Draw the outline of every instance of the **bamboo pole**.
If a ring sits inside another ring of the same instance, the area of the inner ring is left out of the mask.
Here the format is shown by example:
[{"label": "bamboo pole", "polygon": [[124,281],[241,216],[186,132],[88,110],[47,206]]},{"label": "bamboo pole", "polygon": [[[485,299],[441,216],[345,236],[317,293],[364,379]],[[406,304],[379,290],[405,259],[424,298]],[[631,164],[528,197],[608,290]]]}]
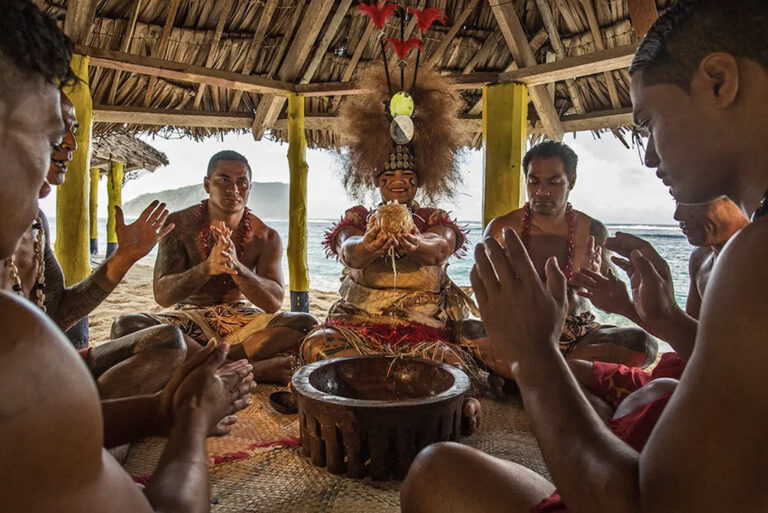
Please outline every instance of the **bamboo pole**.
[{"label": "bamboo pole", "polygon": [[100,169],[96,168],[90,168],[90,200],[89,204],[90,224],[90,253],[93,255],[98,255],[98,189],[100,173]]},{"label": "bamboo pole", "polygon": [[122,185],[124,173],[124,163],[117,161],[111,161],[108,176],[107,186],[108,194],[108,211],[107,234],[107,250],[106,255],[109,256],[117,249],[118,241],[116,230],[116,219],[115,206],[122,207]]},{"label": "bamboo pole", "polygon": [[527,135],[528,93],[526,85],[511,83],[483,87],[483,115],[482,124],[483,132],[484,174],[483,223],[484,228],[492,219],[522,207],[525,199],[525,192],[522,167],[522,158],[524,154]]},{"label": "bamboo pole", "polygon": [[79,128],[76,135],[78,148],[68,166],[65,182],[57,189],[55,253],[63,271],[66,286],[71,286],[85,279],[91,273],[89,254],[89,189],[88,185],[89,177],[91,145],[91,136],[93,120],[92,103],[90,94],[88,69],[89,57],[80,55],[73,55],[71,66],[79,80],[74,86],[65,87],[64,92],[70,99],[75,107]]},{"label": "bamboo pole", "polygon": [[309,279],[307,261],[307,187],[308,166],[306,160],[306,138],[304,128],[304,96],[291,93],[288,98],[288,107],[287,111],[289,140],[288,155],[290,178],[289,207],[290,216],[289,227],[289,239],[287,251],[289,270],[289,283],[292,311],[309,312]]}]

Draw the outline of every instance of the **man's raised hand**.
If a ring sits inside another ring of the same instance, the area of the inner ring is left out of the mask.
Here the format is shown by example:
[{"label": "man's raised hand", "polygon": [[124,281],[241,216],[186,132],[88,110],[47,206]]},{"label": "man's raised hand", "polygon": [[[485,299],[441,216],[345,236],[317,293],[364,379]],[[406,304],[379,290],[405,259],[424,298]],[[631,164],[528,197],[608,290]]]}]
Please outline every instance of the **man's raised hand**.
[{"label": "man's raised hand", "polygon": [[517,367],[533,355],[549,347],[555,351],[567,312],[566,279],[553,256],[546,263],[546,284],[542,282],[517,234],[512,230],[504,229],[505,250],[494,238],[486,238],[484,242],[477,245],[475,252],[476,263],[470,276],[483,321],[489,336],[489,356],[496,362],[506,362],[512,374],[516,372]]},{"label": "man's raised hand", "polygon": [[366,250],[375,255],[383,255],[395,244],[391,237],[377,226],[374,226],[364,233],[362,243]]},{"label": "man's raised hand", "polygon": [[577,294],[590,300],[592,304],[604,312],[621,315],[635,321],[637,320],[637,315],[626,285],[614,273],[610,268],[606,276],[592,270],[582,268],[573,275],[570,283],[578,287]]},{"label": "man's raised hand", "polygon": [[163,227],[165,221],[169,214],[165,204],[155,200],[143,211],[136,221],[128,225],[125,224],[124,214],[120,206],[115,206],[115,230],[118,241],[118,250],[128,258],[131,262],[135,262],[147,255],[158,242],[174,229],[174,224],[170,223]]},{"label": "man's raised hand", "polygon": [[238,271],[234,267],[229,250],[234,247],[230,239],[219,236],[207,259],[208,271],[209,275],[214,276],[224,274],[237,275]]}]

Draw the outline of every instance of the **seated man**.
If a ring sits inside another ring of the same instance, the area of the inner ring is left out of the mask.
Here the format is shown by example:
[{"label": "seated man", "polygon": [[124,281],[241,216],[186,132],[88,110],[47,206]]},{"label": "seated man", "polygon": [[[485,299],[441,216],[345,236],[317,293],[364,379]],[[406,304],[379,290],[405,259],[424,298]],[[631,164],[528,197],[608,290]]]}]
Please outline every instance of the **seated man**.
[{"label": "seated man", "polygon": [[[513,229],[520,236],[532,261],[543,279],[545,262],[554,255],[569,280],[575,270],[584,267],[607,271],[610,267],[610,262],[604,248],[607,231],[602,223],[572,208],[567,199],[576,181],[577,155],[565,144],[553,141],[545,141],[532,147],[524,156],[523,164],[529,201],[524,207],[492,220],[484,233],[501,241],[504,228]],[[569,310],[559,343],[562,354],[570,359],[595,360],[645,367],[654,361],[657,353],[657,342],[643,331],[635,328],[622,328],[599,325],[589,310],[590,302],[576,295],[576,287],[569,287]]]},{"label": "seated man", "polygon": [[[82,318],[88,316],[115,288],[133,264],[150,252],[159,239],[174,227],[170,226],[159,230],[167,214],[164,205],[153,202],[134,224],[125,225],[121,210],[117,207],[116,225],[119,247],[106,261],[87,278],[74,286],[66,287],[62,270],[51,247],[48,221],[41,209],[34,223],[23,236],[13,255],[6,259],[4,268],[0,275],[0,289],[12,291],[35,302],[61,329],[65,331]],[[116,340],[80,350],[96,381],[102,399],[154,393],[164,386],[171,373],[185,358],[186,348],[179,330],[168,326],[156,326]],[[64,182],[67,167],[77,146],[76,135],[78,124],[74,107],[68,97],[61,92],[61,114],[65,128],[64,139],[51,153],[51,162],[47,177],[48,185],[57,186]]]},{"label": "seated man", "polygon": [[162,306],[175,308],[159,314],[133,314],[119,317],[112,326],[112,337],[120,337],[137,330],[162,323],[179,327],[193,348],[215,337],[232,345],[231,354],[237,358],[248,358],[253,364],[256,381],[288,382],[295,365],[295,353],[306,333],[317,324],[313,316],[302,313],[276,313],[282,304],[284,293],[281,265],[282,245],[278,233],[252,214],[246,206],[251,186],[251,169],[245,157],[233,151],[221,151],[210,159],[204,183],[209,199],[169,216],[167,222],[176,226],[160,243],[155,266],[154,286],[155,300]]},{"label": "seated man", "polygon": [[[765,334],[768,329],[767,269],[768,249],[768,145],[768,54],[764,50],[768,4],[763,0],[682,0],[670,6],[651,28],[638,47],[630,70],[634,121],[650,131],[645,162],[663,180],[676,200],[685,203],[706,203],[725,195],[753,219],[720,252],[708,282],[688,363],[662,415],[650,415],[645,438],[630,445],[612,433],[589,405],[555,344],[567,312],[566,281],[554,257],[546,264],[546,281],[541,280],[515,233],[508,234],[505,250],[492,238],[478,246],[472,280],[485,326],[498,360],[505,362],[519,384],[528,416],[554,483],[518,465],[457,445],[433,445],[417,458],[403,487],[403,511],[568,512],[716,513],[765,510],[764,468],[768,453],[764,440],[768,425],[768,399],[763,388],[768,357]],[[634,308],[646,324],[648,310],[661,296],[659,267],[637,247],[628,254]],[[554,491],[556,484],[563,500],[540,499]],[[524,330],[510,333],[509,322],[520,323]]]},{"label": "seated man", "polygon": [[[606,312],[622,315],[671,344],[675,350],[679,347],[684,359],[675,352],[665,353],[651,372],[603,362],[569,361],[569,366],[598,412],[604,419],[614,415],[616,407],[630,394],[637,397],[637,391],[655,379],[662,378],[679,379],[692,349],[697,322],[691,330],[692,321],[699,318],[701,302],[716,259],[729,239],[749,223],[740,208],[725,197],[709,203],[693,205],[678,204],[674,215],[690,244],[694,246],[689,261],[689,289],[684,313],[676,304],[669,267],[647,242],[625,233],[617,233],[616,238],[608,240],[608,246],[627,258],[633,249],[637,249],[651,261],[659,277],[658,283],[664,290],[653,304],[654,312],[645,312],[643,317],[652,321],[648,324],[639,316],[623,282],[611,271],[607,276],[587,270],[581,270],[574,275],[572,282],[581,287],[579,294],[590,299],[595,306]],[[616,258],[616,263],[628,268],[628,261]]]},{"label": "seated man", "polygon": [[[148,513],[152,511],[207,511],[210,501],[205,439],[223,420],[246,404],[253,385],[246,361],[224,365],[228,346],[211,344],[178,370],[160,395],[106,401],[104,418],[94,382],[74,349],[51,320],[27,300],[0,290],[0,454],[0,503],[3,511],[50,512],[68,513],[106,511],[117,513]],[[59,104],[58,83],[72,84],[75,79],[69,66],[74,49],[52,19],[45,16],[28,0],[2,1],[3,15],[0,19],[0,92],[0,180],[8,186],[0,187],[0,259],[9,258],[38,213],[37,198],[51,190],[45,180],[52,146],[60,142],[64,131]],[[120,429],[128,423],[144,426],[142,433],[165,434],[170,438],[147,486],[142,491],[103,447],[105,440],[110,445],[124,443],[138,434]]]}]

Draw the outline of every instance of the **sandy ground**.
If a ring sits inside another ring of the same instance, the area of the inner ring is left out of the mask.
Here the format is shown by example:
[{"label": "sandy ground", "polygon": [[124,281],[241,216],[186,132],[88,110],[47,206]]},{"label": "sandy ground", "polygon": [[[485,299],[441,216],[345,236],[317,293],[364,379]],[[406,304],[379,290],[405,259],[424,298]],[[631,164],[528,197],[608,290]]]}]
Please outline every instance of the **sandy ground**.
[{"label": "sandy ground", "polygon": [[[135,265],[116,289],[90,316],[90,338],[92,343],[98,343],[109,339],[109,333],[112,322],[117,316],[128,313],[145,312],[152,313],[164,310],[154,302],[152,287],[153,264],[151,259],[145,259]],[[330,307],[339,297],[337,292],[320,291],[312,290],[310,294],[310,312],[320,320],[324,319]],[[285,311],[290,310],[289,292],[287,290],[282,309]]]}]

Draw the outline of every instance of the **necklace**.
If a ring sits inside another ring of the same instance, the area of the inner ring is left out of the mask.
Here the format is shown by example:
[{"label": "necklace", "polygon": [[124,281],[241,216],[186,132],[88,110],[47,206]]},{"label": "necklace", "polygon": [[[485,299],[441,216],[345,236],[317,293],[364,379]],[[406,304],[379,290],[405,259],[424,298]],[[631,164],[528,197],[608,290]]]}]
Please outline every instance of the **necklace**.
[{"label": "necklace", "polygon": [[[209,257],[211,250],[211,236],[210,223],[208,219],[208,200],[204,200],[199,204],[198,215],[198,221],[200,232],[200,240],[204,259]],[[239,258],[245,253],[246,245],[251,229],[250,209],[246,205],[237,232],[238,237],[236,251]]]},{"label": "necklace", "polygon": [[[46,311],[45,300],[46,300],[45,289],[45,266],[43,244],[44,246],[44,232],[41,219],[37,217],[32,227],[37,231],[34,246],[34,257],[36,268],[35,279],[35,283],[30,291],[31,298],[40,309],[44,312]],[[14,283],[11,289],[24,298],[23,288],[16,263],[15,255],[6,259],[6,267],[8,267],[10,276]]]},{"label": "necklace", "polygon": [[[567,202],[565,212],[568,228],[567,245],[567,261],[563,271],[567,280],[570,280],[573,269],[573,263],[575,251],[575,233],[576,229],[575,214],[570,203]],[[530,207],[530,202],[526,202],[523,208],[522,227],[521,240],[527,251],[530,251],[531,208]]]}]

